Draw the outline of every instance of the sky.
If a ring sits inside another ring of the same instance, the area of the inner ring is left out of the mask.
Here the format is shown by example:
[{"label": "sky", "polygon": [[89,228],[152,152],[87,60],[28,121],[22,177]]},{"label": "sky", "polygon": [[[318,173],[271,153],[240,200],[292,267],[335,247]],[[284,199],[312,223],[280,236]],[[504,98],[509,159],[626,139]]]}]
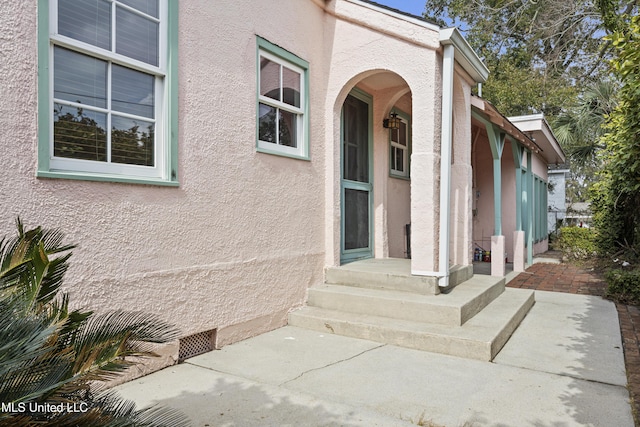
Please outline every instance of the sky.
[{"label": "sky", "polygon": [[381,4],[403,11],[414,15],[421,16],[425,8],[426,0],[372,0],[377,3]]}]

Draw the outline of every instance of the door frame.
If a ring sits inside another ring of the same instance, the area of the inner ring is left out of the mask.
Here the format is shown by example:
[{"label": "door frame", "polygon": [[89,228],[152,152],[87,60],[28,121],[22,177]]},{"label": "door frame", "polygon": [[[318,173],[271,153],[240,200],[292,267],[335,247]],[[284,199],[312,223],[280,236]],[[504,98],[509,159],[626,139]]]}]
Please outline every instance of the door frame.
[{"label": "door frame", "polygon": [[[360,89],[354,87],[348,94],[367,104],[368,108],[368,121],[367,130],[369,183],[365,183],[354,181],[344,179],[344,102],[341,110],[340,121],[340,260],[341,264],[346,263],[360,259],[372,258],[374,254],[374,200],[373,185],[374,181],[373,146],[373,97],[369,94]],[[367,248],[362,248],[345,250],[345,189],[351,189],[368,191],[369,195],[369,244]]]}]

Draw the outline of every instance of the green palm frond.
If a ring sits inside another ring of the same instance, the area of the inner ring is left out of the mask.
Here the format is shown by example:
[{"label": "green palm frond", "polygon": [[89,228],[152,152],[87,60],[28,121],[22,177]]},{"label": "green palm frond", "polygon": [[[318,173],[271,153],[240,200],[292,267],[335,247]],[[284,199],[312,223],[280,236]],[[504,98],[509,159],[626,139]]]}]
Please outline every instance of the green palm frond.
[{"label": "green palm frond", "polygon": [[17,223],[18,237],[0,239],[0,403],[73,403],[87,405],[87,412],[0,413],[0,426],[30,426],[44,424],[54,426],[177,426],[188,425],[187,419],[177,411],[155,408],[139,411],[129,402],[124,401],[113,394],[92,395],[91,385],[94,380],[111,378],[131,365],[130,357],[153,356],[153,345],[174,340],[180,336],[178,330],[152,315],[119,311],[97,315],[87,310],[69,310],[69,296],[60,291],[74,245],[63,245],[63,233],[39,227],[27,230],[19,218]]},{"label": "green palm frond", "polygon": [[79,333],[73,343],[76,354],[75,364],[73,370],[75,374],[79,373],[92,374],[92,379],[107,379],[127,368],[130,364],[125,357],[138,356],[154,356],[151,344],[165,343],[177,339],[180,335],[176,328],[160,320],[155,316],[143,313],[118,311],[93,316],[79,328]]},{"label": "green palm frond", "polygon": [[17,369],[20,365],[29,360],[40,357],[47,353],[48,349],[45,345],[51,334],[55,332],[56,327],[47,322],[42,318],[21,316],[18,309],[12,301],[0,301],[0,377],[11,371]]},{"label": "green palm frond", "polygon": [[604,131],[603,126],[608,115],[615,106],[615,93],[617,89],[616,84],[610,81],[603,81],[587,87],[576,104],[558,116],[554,121],[554,132],[558,140],[573,161],[581,165],[594,164],[598,153],[603,147],[600,141]]},{"label": "green palm frond", "polygon": [[56,255],[74,248],[74,245],[62,245],[63,234],[56,230],[48,230],[38,227],[27,231],[19,217],[16,221],[19,235],[15,238],[0,240],[0,290],[11,291],[23,297],[26,309],[40,308],[52,301],[62,283],[63,276],[66,272],[71,252],[61,256],[50,258],[51,255]]}]

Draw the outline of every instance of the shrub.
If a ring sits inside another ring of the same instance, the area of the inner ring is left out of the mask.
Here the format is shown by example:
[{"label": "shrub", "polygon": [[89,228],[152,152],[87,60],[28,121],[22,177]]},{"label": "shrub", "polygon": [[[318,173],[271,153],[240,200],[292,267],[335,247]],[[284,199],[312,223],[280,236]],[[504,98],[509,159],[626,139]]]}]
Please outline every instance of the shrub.
[{"label": "shrub", "polygon": [[582,260],[590,258],[597,255],[597,249],[595,241],[596,235],[592,229],[572,226],[570,227],[565,227],[560,229],[560,235],[558,241],[558,247],[563,253],[564,258],[576,260]]},{"label": "shrub", "polygon": [[[61,233],[40,228],[25,230],[19,219],[17,237],[0,239],[0,403],[14,409],[0,412],[0,425],[13,427],[41,425],[60,426],[185,426],[189,422],[183,415],[170,409],[156,408],[136,410],[132,402],[124,401],[112,392],[97,392],[93,386],[95,381],[111,378],[131,365],[128,356],[153,356],[152,344],[168,342],[178,337],[178,331],[172,326],[149,314],[121,311],[99,314],[83,310],[69,310],[69,296],[60,290],[73,246],[62,244],[63,237]],[[81,410],[64,411],[46,408],[69,408],[68,404]]]},{"label": "shrub", "polygon": [[627,271],[617,269],[608,271],[605,276],[607,283],[607,289],[605,293],[605,297],[621,303],[637,305],[640,305],[640,270],[631,270]]}]

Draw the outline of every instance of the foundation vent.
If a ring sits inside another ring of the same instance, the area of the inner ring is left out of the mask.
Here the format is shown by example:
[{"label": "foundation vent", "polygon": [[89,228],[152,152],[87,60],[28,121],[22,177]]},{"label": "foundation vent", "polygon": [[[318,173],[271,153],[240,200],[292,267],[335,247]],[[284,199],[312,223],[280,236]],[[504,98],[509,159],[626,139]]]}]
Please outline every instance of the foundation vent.
[{"label": "foundation vent", "polygon": [[214,328],[213,330],[197,333],[183,338],[179,340],[179,364],[185,360],[198,355],[211,351],[215,349],[215,343],[216,331]]}]

